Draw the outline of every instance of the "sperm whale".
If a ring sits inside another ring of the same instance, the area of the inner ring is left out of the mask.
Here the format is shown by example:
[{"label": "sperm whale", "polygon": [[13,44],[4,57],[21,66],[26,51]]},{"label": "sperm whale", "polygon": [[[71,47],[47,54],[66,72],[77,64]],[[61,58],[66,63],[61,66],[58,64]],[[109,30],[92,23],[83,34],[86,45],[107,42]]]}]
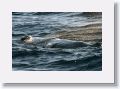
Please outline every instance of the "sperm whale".
[{"label": "sperm whale", "polygon": [[78,41],[64,39],[54,38],[55,37],[47,38],[35,37],[29,36],[25,36],[21,38],[21,41],[25,43],[26,44],[30,44],[39,45],[43,47],[50,48],[74,48],[87,46],[89,44],[84,43],[86,42]]}]

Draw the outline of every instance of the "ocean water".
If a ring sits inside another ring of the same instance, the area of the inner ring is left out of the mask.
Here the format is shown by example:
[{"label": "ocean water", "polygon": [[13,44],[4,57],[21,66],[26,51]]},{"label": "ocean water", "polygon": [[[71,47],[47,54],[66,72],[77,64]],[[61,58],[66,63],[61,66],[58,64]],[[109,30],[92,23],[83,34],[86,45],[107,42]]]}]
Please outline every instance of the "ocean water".
[{"label": "ocean water", "polygon": [[102,47],[100,46],[89,46],[74,48],[47,48],[39,47],[35,48],[28,45],[23,44],[20,40],[21,38],[22,37],[26,35],[31,35],[37,37],[43,37],[47,35],[53,34],[59,31],[63,31],[65,29],[63,28],[75,27],[79,27],[89,25],[89,24],[102,23],[102,19],[101,15],[94,15],[84,14],[81,12],[13,12],[12,15],[12,69],[15,71],[102,71]]}]

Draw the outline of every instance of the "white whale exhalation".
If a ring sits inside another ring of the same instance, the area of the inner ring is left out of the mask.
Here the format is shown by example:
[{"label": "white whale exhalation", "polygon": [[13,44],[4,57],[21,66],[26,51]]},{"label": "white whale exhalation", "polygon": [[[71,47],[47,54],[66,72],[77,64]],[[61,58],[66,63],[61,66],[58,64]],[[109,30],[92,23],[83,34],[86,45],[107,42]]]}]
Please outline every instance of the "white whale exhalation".
[{"label": "white whale exhalation", "polygon": [[39,45],[43,47],[50,48],[74,48],[86,46],[88,45],[84,42],[78,41],[69,40],[65,39],[61,39],[53,37],[46,38],[36,37],[29,36],[25,36],[21,38],[21,41],[25,43],[26,44],[30,44]]}]

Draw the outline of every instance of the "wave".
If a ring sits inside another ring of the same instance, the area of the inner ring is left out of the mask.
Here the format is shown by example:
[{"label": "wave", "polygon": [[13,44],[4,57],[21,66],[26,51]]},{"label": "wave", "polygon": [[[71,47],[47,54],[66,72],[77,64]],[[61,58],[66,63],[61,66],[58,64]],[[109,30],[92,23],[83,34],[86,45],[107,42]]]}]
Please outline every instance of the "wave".
[{"label": "wave", "polygon": [[26,67],[27,68],[31,66],[30,64],[26,63],[22,63],[18,62],[20,63],[13,63],[12,67],[21,67],[25,68]]},{"label": "wave", "polygon": [[12,12],[12,15],[23,15],[25,13],[21,12]]},{"label": "wave", "polygon": [[49,15],[56,14],[65,13],[63,12],[12,12],[12,15]]},{"label": "wave", "polygon": [[14,28],[27,28],[25,27],[29,28],[37,26],[40,26],[40,24],[38,23],[31,24],[29,23],[27,24],[18,24],[14,25]]},{"label": "wave", "polygon": [[98,15],[102,15],[102,12],[84,12],[80,15],[87,16],[91,16]]},{"label": "wave", "polygon": [[61,60],[50,63],[52,65],[63,65],[67,63],[67,65],[74,65],[81,64],[85,63],[83,64],[89,63],[94,60],[99,59],[101,59],[101,56],[99,56],[93,55],[95,56],[92,56],[88,57],[90,56],[80,59],[82,58],[79,58],[75,60],[69,60],[71,61],[67,60]]},{"label": "wave", "polygon": [[24,34],[26,33],[12,33],[12,36],[16,37],[17,35],[17,37],[22,36],[26,35]]},{"label": "wave", "polygon": [[22,57],[20,58],[25,57],[31,56],[34,57],[42,55],[51,56],[52,55],[56,56],[57,55],[65,55],[63,56],[67,55],[71,55],[72,53],[68,51],[65,51],[61,49],[54,49],[48,48],[50,49],[46,48],[48,49],[44,48],[35,48],[32,47],[28,48],[14,48],[12,49],[13,55],[12,56],[13,58]]},{"label": "wave", "polygon": [[[86,70],[90,71],[91,70],[96,70],[100,69],[101,71],[101,67],[100,67],[102,64],[101,56],[99,56],[93,55],[95,56],[90,56],[89,58],[89,56],[84,58],[80,58],[79,60],[79,58],[75,60],[62,60],[56,61],[49,63],[47,67],[51,68],[56,67],[59,69],[64,70],[64,68],[62,67],[69,68],[69,70],[74,71],[84,70],[82,71]],[[95,68],[97,69],[94,69]]]},{"label": "wave", "polygon": [[59,14],[63,12],[36,12],[32,14],[35,15],[46,15]]},{"label": "wave", "polygon": [[100,15],[98,16],[102,15],[102,12],[73,12],[75,13],[71,12],[66,12],[68,13],[62,12],[12,12],[12,15],[24,15],[22,16],[27,15],[52,15],[59,14],[63,15],[67,17],[74,17],[87,16],[97,16]]},{"label": "wave", "polygon": [[[61,71],[87,71],[85,70],[90,71],[98,71],[102,70],[102,62],[101,58],[102,60],[101,56],[92,55],[94,56],[90,56],[83,58],[79,58],[75,60],[70,60],[72,59],[68,60],[61,60],[63,59],[56,61],[58,60],[53,60],[51,63],[50,61],[44,62],[37,60],[37,62],[33,61],[36,59],[28,61],[25,62],[23,61],[17,62],[19,63],[13,62],[13,67],[18,69],[19,70],[24,68],[24,70],[35,71],[33,70],[37,71],[36,70],[38,71],[43,70],[41,71],[53,70],[55,69]],[[45,61],[44,59],[43,61]]]},{"label": "wave", "polygon": [[31,49],[33,50],[29,49],[24,48],[26,49],[16,48],[18,49],[13,49],[12,53],[14,54],[12,56],[13,58],[22,57],[35,56],[39,55],[40,53],[44,53],[44,51],[40,50]]}]

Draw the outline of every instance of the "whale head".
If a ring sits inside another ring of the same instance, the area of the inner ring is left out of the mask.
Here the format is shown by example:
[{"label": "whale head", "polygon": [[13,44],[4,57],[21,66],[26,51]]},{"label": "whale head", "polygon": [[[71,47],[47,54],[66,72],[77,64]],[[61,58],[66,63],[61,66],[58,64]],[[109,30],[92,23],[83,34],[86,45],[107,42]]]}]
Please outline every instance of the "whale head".
[{"label": "whale head", "polygon": [[28,44],[33,42],[33,40],[32,36],[28,35],[21,38],[21,40],[22,42],[27,43],[28,43]]}]

